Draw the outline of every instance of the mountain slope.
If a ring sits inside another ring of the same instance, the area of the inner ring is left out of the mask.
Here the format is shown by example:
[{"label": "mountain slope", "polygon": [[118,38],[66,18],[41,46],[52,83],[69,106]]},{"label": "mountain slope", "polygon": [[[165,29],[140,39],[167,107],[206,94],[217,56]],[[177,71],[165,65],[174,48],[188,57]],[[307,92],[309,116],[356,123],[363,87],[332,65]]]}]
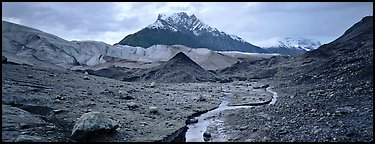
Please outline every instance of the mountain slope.
[{"label": "mountain slope", "polygon": [[197,82],[212,81],[216,81],[217,79],[215,75],[205,70],[193,61],[183,53],[179,52],[170,60],[161,66],[157,68],[152,69],[145,78],[146,79],[151,79],[155,81],[164,82]]},{"label": "mountain slope", "polygon": [[207,47],[203,44],[202,44],[194,39],[189,35],[181,32],[173,32],[168,30],[162,29],[150,29],[146,28],[134,34],[129,35],[119,42],[119,44],[126,45],[134,46],[138,46],[147,48],[157,44],[172,45],[181,44],[179,45],[184,45],[190,47]]},{"label": "mountain slope", "polygon": [[[8,22],[2,20],[2,52],[5,57],[9,58],[9,61],[36,66],[69,69],[75,66],[82,65],[93,65],[105,62],[101,57],[106,54],[107,51],[111,46],[102,42],[79,42],[75,41],[71,42],[51,34],[32,28]],[[91,43],[88,45],[81,43]]]},{"label": "mountain slope", "polygon": [[[222,74],[235,75],[240,75],[252,78],[262,78],[277,77],[285,79],[285,80],[294,79],[293,83],[318,83],[325,81],[323,84],[332,83],[338,78],[343,79],[347,82],[354,79],[356,75],[361,75],[358,77],[373,77],[368,73],[372,73],[373,38],[373,29],[372,16],[370,17],[365,17],[360,21],[347,30],[344,34],[335,40],[316,49],[295,57],[281,57],[277,56],[266,59],[251,61],[247,61],[236,64],[221,71]],[[345,73],[348,76],[341,78]],[[264,76],[258,76],[264,73]],[[361,80],[368,80],[363,78],[361,78]],[[320,79],[319,82],[315,80]]]},{"label": "mountain slope", "polygon": [[216,29],[217,28],[212,28],[205,24],[201,21],[194,15],[189,16],[184,12],[179,12],[181,13],[176,13],[168,17],[162,14],[159,14],[158,18],[154,23],[143,29],[134,34],[128,35],[117,44],[123,45],[140,46],[146,48],[156,44],[176,45],[183,45],[188,46],[194,48],[205,47],[217,51],[234,51],[251,52],[266,53],[268,52],[245,41],[238,37],[233,35],[229,35]]},{"label": "mountain slope", "polygon": [[[244,111],[247,113],[258,113],[266,111],[268,115],[276,117],[282,117],[282,119],[272,119],[269,123],[282,123],[282,128],[271,129],[270,140],[299,141],[373,141],[373,16],[367,16],[355,24],[345,32],[342,36],[330,43],[323,45],[317,49],[305,53],[295,57],[273,57],[269,59],[239,63],[218,73],[228,77],[241,76],[256,79],[260,83],[268,83],[280,96],[275,106],[267,108],[263,107],[256,110]],[[250,121],[246,121],[246,125],[256,125],[265,120],[262,119],[253,119]],[[296,136],[301,133],[311,133],[311,135]],[[239,116],[234,119],[242,119],[245,117]],[[264,129],[258,126],[258,131]],[[280,130],[285,131],[281,136]],[[283,123],[292,121],[294,123]]]},{"label": "mountain slope", "polygon": [[35,29],[4,21],[2,21],[2,51],[4,56],[13,58],[9,60],[18,62],[27,61],[28,64],[35,65],[43,63],[49,64],[51,67],[51,64],[60,67],[64,68],[68,68],[74,65],[78,64],[77,58],[76,60],[74,56],[78,55],[75,49],[76,45],[58,37]]}]

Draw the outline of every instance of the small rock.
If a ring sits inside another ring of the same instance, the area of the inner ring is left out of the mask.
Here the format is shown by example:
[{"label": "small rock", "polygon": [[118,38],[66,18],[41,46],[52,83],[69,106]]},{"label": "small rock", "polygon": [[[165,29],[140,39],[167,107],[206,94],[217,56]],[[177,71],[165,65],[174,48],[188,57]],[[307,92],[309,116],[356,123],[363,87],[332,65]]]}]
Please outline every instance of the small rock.
[{"label": "small rock", "polygon": [[36,136],[24,135],[19,135],[14,142],[42,142],[46,141],[42,139],[44,138]]},{"label": "small rock", "polygon": [[146,122],[140,122],[140,125],[143,127],[149,124]]},{"label": "small rock", "polygon": [[336,110],[334,114],[336,116],[340,116],[344,114],[344,112],[337,110]]},{"label": "small rock", "polygon": [[326,115],[329,116],[332,114],[328,112],[327,111]]},{"label": "small rock", "polygon": [[57,96],[56,99],[60,100],[64,100],[66,99],[62,96]]},{"label": "small rock", "polygon": [[29,128],[29,125],[25,123],[20,123],[19,125],[21,129],[24,129]]},{"label": "small rock", "polygon": [[33,78],[33,76],[31,75],[27,75],[27,78]]},{"label": "small rock", "polygon": [[198,101],[206,101],[206,96],[202,95],[200,95],[197,100]]},{"label": "small rock", "polygon": [[285,134],[289,132],[283,129],[278,132],[280,134]]},{"label": "small rock", "polygon": [[82,115],[75,124],[72,131],[71,136],[73,139],[80,140],[92,135],[103,133],[107,133],[115,131],[119,126],[119,124],[115,121],[108,118],[103,114],[99,112],[90,112]]},{"label": "small rock", "polygon": [[167,111],[168,111],[172,110],[168,107],[165,107],[166,112]]},{"label": "small rock", "polygon": [[84,76],[83,79],[85,80],[89,80],[89,77],[88,76]]},{"label": "small rock", "polygon": [[311,112],[316,112],[317,110],[318,109],[313,109],[315,108],[311,109]]},{"label": "small rock", "polygon": [[257,128],[253,128],[252,131],[253,132],[257,132],[259,130]]},{"label": "small rock", "polygon": [[210,133],[206,131],[206,132],[203,133],[203,137],[210,138],[211,136],[211,134]]},{"label": "small rock", "polygon": [[356,87],[355,89],[354,87],[354,92],[356,92],[356,93],[362,90],[362,88],[360,87]]},{"label": "small rock", "polygon": [[240,129],[242,131],[247,129],[249,127],[247,126],[243,126],[239,127],[239,131]]},{"label": "small rock", "polygon": [[45,130],[50,131],[54,130],[56,127],[52,125],[48,125],[48,127],[47,125]]},{"label": "small rock", "polygon": [[90,109],[88,109],[84,111],[87,113],[93,111]]},{"label": "small rock", "polygon": [[86,106],[93,106],[97,104],[95,102],[91,102]]},{"label": "small rock", "polygon": [[139,108],[138,107],[138,105],[136,103],[132,102],[128,103],[127,102],[127,107],[131,109]]},{"label": "small rock", "polygon": [[258,86],[254,86],[253,89],[260,89],[262,87]]},{"label": "small rock", "polygon": [[64,111],[63,109],[57,109],[59,110],[54,110],[52,111],[56,114],[60,113]]},{"label": "small rock", "polygon": [[130,94],[126,91],[121,91],[117,92],[119,93],[121,99],[130,100],[131,99],[135,99],[133,96],[129,95]]},{"label": "small rock", "polygon": [[149,86],[150,88],[154,88],[155,86],[155,82],[152,82]]},{"label": "small rock", "polygon": [[265,88],[269,87],[269,84],[264,84],[266,85],[261,85],[260,88]]},{"label": "small rock", "polygon": [[198,121],[198,119],[197,118],[193,118],[188,120],[188,124],[191,124],[199,122]]},{"label": "small rock", "polygon": [[154,114],[158,113],[158,108],[153,106],[151,107],[149,107],[150,113],[154,113]]},{"label": "small rock", "polygon": [[146,87],[153,88],[154,88],[156,84],[157,83],[153,82],[151,84],[146,86]]}]

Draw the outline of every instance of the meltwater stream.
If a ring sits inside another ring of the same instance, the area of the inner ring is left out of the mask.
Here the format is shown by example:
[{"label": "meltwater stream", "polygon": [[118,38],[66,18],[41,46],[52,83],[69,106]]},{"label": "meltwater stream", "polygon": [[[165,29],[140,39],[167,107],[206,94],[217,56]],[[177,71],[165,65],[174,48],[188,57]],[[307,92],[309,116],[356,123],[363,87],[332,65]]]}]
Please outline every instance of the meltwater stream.
[{"label": "meltwater stream", "polygon": [[[197,117],[198,121],[197,123],[188,125],[188,129],[185,135],[186,141],[187,142],[204,142],[204,139],[203,134],[206,130],[208,126],[214,122],[213,117],[222,111],[227,110],[242,108],[250,108],[255,106],[229,106],[229,104],[228,97],[232,94],[228,93],[224,93],[223,99],[221,103],[218,108],[215,109],[207,112]],[[268,104],[275,104],[276,101],[278,96],[276,92],[272,91],[270,87],[269,87],[265,90],[273,94],[271,102]]]}]

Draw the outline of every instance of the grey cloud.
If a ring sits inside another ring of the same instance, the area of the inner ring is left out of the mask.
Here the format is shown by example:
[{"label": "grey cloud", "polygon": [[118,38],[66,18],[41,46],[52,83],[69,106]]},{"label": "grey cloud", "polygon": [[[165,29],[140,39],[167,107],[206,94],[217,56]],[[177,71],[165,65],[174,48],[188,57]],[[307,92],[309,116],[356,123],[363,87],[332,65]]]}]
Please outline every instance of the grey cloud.
[{"label": "grey cloud", "polygon": [[125,27],[131,28],[137,26],[139,21],[134,18],[126,19],[126,18],[122,21],[115,21],[116,11],[113,11],[113,3],[40,3],[28,2],[26,3],[9,3],[3,4],[3,17],[13,17],[21,19],[22,23],[26,25],[45,26],[60,26],[67,30],[76,30],[78,29],[89,33],[92,32],[97,32],[114,31],[119,29]]},{"label": "grey cloud", "polygon": [[339,10],[346,9],[367,8],[369,5],[373,5],[371,3],[361,2],[274,2],[272,3],[258,3],[256,7],[253,8],[251,12],[275,13],[282,12],[326,12]]},{"label": "grey cloud", "polygon": [[[372,13],[373,8],[371,3],[324,3],[320,2],[300,3],[290,2],[292,3],[260,3],[256,7],[249,9],[246,13],[257,19],[256,23],[252,23],[254,27],[248,28],[255,33],[247,33],[248,39],[257,38],[264,38],[292,36],[315,37],[317,38],[330,36],[332,40],[339,36],[352,25],[358,21],[364,16]],[[330,41],[326,39],[322,43]]]}]

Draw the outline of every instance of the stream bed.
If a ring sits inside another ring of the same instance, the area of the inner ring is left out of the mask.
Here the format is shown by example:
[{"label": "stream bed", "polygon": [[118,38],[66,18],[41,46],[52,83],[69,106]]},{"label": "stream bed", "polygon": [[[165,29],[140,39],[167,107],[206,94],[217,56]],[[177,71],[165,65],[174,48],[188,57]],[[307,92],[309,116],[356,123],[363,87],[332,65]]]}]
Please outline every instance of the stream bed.
[{"label": "stream bed", "polygon": [[[214,119],[214,117],[218,115],[220,111],[229,110],[243,108],[247,108],[256,107],[254,106],[245,105],[241,106],[230,106],[229,98],[232,94],[227,92],[223,94],[223,95],[221,104],[217,108],[202,114],[196,118],[199,122],[187,125],[188,128],[185,135],[186,141],[187,142],[205,142],[204,136],[203,135],[209,125],[217,123],[223,123],[223,121],[219,121]],[[271,93],[273,94],[272,99],[268,104],[275,104],[276,101],[278,96],[276,92],[272,91],[270,87],[266,87],[266,91]],[[221,137],[225,137],[223,132]]]}]

